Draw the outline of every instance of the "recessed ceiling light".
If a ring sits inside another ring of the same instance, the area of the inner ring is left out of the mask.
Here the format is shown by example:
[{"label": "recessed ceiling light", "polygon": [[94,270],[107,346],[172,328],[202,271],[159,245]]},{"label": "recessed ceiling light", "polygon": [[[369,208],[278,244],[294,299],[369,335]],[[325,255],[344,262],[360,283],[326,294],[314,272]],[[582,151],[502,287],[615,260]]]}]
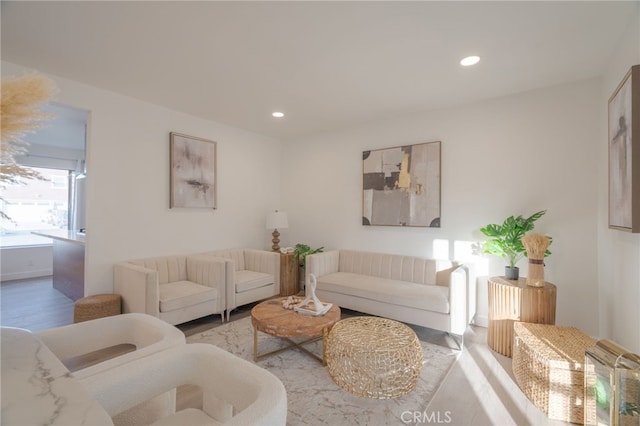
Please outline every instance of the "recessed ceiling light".
[{"label": "recessed ceiling light", "polygon": [[272,116],[276,118],[280,118],[284,117],[284,113],[280,112],[274,112],[273,111]]},{"label": "recessed ceiling light", "polygon": [[463,58],[460,62],[460,64],[463,66],[469,66],[477,64],[480,60],[480,57],[478,56],[470,56]]}]

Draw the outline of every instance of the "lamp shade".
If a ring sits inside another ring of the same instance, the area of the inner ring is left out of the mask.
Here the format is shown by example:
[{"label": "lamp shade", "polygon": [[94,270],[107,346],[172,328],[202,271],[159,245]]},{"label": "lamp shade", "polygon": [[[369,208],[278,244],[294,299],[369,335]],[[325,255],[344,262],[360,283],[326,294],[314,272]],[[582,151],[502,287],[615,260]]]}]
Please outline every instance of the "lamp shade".
[{"label": "lamp shade", "polygon": [[271,213],[267,216],[266,227],[268,229],[284,229],[288,228],[288,218],[286,212],[280,212],[276,210],[275,212]]}]

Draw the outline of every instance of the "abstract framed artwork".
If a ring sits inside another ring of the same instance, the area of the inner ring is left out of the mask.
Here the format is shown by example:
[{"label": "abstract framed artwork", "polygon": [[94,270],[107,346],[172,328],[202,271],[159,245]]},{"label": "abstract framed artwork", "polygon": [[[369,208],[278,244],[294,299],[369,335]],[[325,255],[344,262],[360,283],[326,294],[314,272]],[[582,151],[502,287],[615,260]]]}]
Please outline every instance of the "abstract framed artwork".
[{"label": "abstract framed artwork", "polygon": [[640,65],[635,65],[627,73],[609,100],[608,107],[609,196],[609,228],[635,233],[640,232]]},{"label": "abstract framed artwork", "polygon": [[363,156],[363,215],[362,224],[368,226],[440,227],[441,181],[441,141],[364,151]]},{"label": "abstract framed artwork", "polygon": [[170,136],[170,208],[217,208],[216,149],[216,142],[172,132]]}]

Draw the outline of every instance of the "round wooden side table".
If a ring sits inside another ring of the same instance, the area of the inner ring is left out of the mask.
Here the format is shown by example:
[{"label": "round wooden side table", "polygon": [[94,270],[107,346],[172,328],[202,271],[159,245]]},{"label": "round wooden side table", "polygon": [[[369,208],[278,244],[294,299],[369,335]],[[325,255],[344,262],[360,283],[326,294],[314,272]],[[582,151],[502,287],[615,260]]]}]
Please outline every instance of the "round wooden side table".
[{"label": "round wooden side table", "polygon": [[495,351],[508,357],[512,357],[513,335],[513,323],[516,321],[555,325],[556,297],[556,286],[548,281],[542,288],[526,285],[526,278],[522,277],[518,280],[507,280],[503,277],[491,277],[488,282],[489,322],[487,340],[489,347]]}]

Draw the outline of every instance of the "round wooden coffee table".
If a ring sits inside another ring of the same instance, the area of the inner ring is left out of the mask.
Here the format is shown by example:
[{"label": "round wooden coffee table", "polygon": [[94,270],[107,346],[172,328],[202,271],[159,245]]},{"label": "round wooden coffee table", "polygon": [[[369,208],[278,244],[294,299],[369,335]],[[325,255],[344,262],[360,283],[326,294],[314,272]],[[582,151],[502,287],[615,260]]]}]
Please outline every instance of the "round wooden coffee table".
[{"label": "round wooden coffee table", "polygon": [[[339,307],[334,304],[330,310],[323,316],[314,316],[301,314],[291,310],[283,308],[282,303],[285,298],[278,298],[265,301],[255,306],[251,311],[251,318],[254,331],[253,354],[254,361],[292,348],[296,348],[320,361],[325,365],[325,340],[328,333],[333,326],[340,318],[341,312]],[[258,340],[257,335],[258,331],[286,340],[291,345],[266,353],[258,354]],[[319,357],[301,345],[313,342],[323,338],[323,356]],[[310,338],[300,342],[295,342],[290,338],[306,338]]]}]

